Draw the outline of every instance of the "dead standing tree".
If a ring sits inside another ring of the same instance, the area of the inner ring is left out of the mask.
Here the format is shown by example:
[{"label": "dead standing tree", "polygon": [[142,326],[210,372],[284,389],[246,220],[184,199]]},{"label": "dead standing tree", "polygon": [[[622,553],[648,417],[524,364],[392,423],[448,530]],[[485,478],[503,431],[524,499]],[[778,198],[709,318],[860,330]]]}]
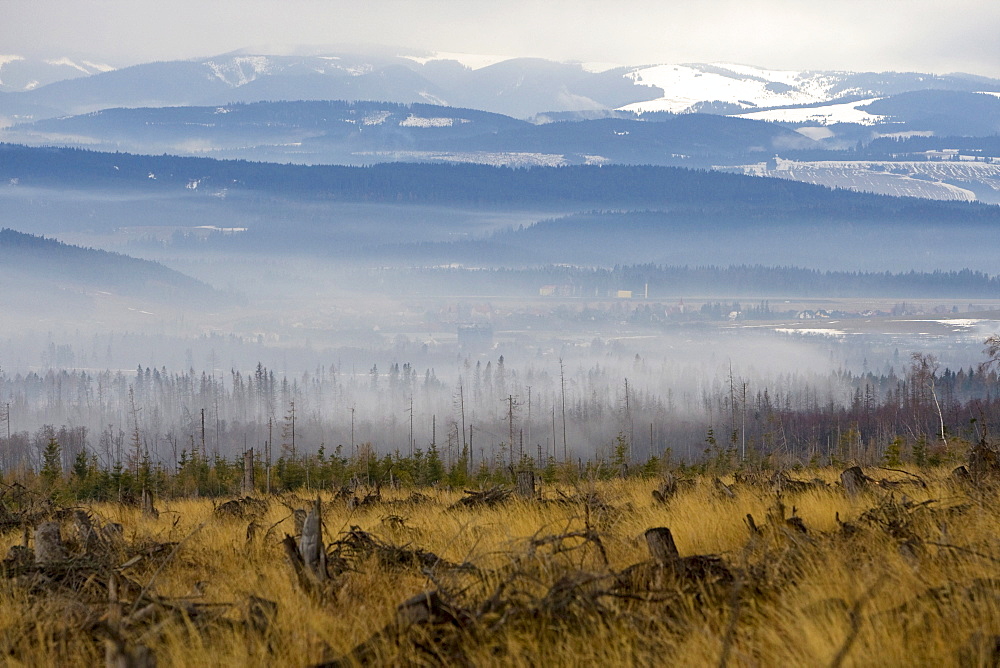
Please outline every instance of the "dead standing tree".
[{"label": "dead standing tree", "polygon": [[332,592],[332,582],[327,565],[327,555],[322,536],[322,512],[320,499],[317,497],[303,524],[298,543],[293,536],[286,535],[282,542],[286,556],[294,571],[298,583],[304,590],[323,598]]},{"label": "dead standing tree", "polygon": [[910,371],[912,382],[929,393],[934,405],[938,419],[939,431],[939,436],[946,450],[948,449],[948,444],[943,414],[935,387],[938,362],[935,356],[928,354],[914,352],[911,356],[912,363]]}]

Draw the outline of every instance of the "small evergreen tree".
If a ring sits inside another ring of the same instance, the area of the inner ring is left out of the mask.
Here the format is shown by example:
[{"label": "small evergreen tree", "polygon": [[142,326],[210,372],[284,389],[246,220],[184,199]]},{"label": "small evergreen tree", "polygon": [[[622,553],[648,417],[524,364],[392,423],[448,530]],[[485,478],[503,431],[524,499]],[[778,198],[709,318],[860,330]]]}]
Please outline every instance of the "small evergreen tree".
[{"label": "small evergreen tree", "polygon": [[51,493],[57,489],[62,477],[62,457],[61,446],[53,435],[49,440],[43,452],[43,465],[41,471],[41,476],[45,493]]}]

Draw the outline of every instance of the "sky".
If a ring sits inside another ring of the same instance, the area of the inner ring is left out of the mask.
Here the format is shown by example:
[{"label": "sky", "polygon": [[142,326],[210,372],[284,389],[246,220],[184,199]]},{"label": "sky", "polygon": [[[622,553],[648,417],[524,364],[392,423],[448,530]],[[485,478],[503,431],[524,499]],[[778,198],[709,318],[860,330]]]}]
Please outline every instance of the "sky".
[{"label": "sky", "polygon": [[274,52],[295,45],[377,44],[440,51],[627,64],[702,62],[735,62],[777,69],[828,69],[874,71],[967,72],[1000,78],[1000,2],[993,0],[636,0],[629,2],[610,0],[297,0],[0,0],[0,54],[58,56],[80,54],[120,66],[142,62],[211,56],[246,47],[263,46]]}]

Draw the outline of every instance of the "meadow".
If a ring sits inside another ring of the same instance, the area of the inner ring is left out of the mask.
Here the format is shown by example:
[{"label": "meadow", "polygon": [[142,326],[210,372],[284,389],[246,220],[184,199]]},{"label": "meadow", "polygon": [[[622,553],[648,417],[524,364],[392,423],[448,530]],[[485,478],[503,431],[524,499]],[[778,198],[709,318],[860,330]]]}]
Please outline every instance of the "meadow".
[{"label": "meadow", "polygon": [[0,657],[9,666],[116,666],[587,665],[744,665],[748,666],[995,665],[1000,655],[1000,524],[991,469],[970,462],[971,477],[952,474],[951,468],[864,469],[865,477],[842,482],[840,469],[827,468],[680,476],[667,472],[653,477],[542,485],[526,497],[500,486],[472,492],[430,488],[369,488],[231,499],[147,498],[145,503],[61,506],[17,484],[3,486],[0,554],[7,554],[0,580]]}]

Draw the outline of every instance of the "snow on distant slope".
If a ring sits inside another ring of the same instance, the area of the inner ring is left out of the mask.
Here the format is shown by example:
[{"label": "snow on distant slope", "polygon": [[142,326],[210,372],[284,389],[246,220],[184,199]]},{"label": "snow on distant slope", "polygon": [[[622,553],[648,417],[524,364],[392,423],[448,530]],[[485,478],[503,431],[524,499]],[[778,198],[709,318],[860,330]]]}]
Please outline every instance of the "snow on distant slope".
[{"label": "snow on distant slope", "polygon": [[223,60],[209,60],[204,63],[211,69],[214,76],[229,85],[235,87],[244,85],[271,71],[271,60],[266,56],[238,56]]},{"label": "snow on distant slope", "polygon": [[596,74],[602,73],[617,68],[622,67],[622,63],[598,62],[579,62],[581,68],[586,72]]},{"label": "snow on distant slope", "polygon": [[655,86],[664,89],[665,95],[659,99],[627,105],[620,109],[639,113],[659,111],[683,113],[699,102],[714,101],[732,104],[748,109],[754,108],[809,104],[827,101],[831,98],[831,90],[839,81],[829,73],[770,70],[735,64],[718,63],[709,65],[693,64],[658,65],[638,68],[626,75],[638,84]]},{"label": "snow on distant slope", "polygon": [[92,71],[99,72],[107,72],[112,71],[116,68],[110,65],[102,63],[97,63],[87,60],[82,60],[81,63]]},{"label": "snow on distant slope", "polygon": [[81,78],[113,70],[115,67],[84,59],[76,59],[64,56],[50,58],[28,57],[12,54],[0,54],[0,90],[7,92],[18,92],[29,91],[41,86],[67,79]]},{"label": "snow on distant slope", "polygon": [[895,196],[904,196],[943,200],[995,202],[1000,196],[1000,164],[983,161],[974,162],[931,160],[905,161],[821,161],[803,162],[775,157],[773,161],[735,167],[722,167],[726,171],[736,171],[751,175],[787,179],[834,188],[842,188]]},{"label": "snow on distant slope", "polygon": [[404,127],[419,127],[423,128],[442,127],[450,127],[456,124],[460,124],[470,122],[466,119],[459,119],[448,117],[421,117],[410,114],[408,117],[399,122],[399,126]]},{"label": "snow on distant slope", "polygon": [[474,70],[479,69],[511,59],[509,56],[486,55],[480,54],[471,54],[452,52],[433,52],[432,55],[423,57],[411,55],[404,55],[403,57],[419,64],[423,65],[433,61],[441,61],[448,60],[455,61],[468,68]]},{"label": "snow on distant slope", "polygon": [[868,113],[858,108],[882,98],[871,98],[847,103],[833,104],[814,107],[804,107],[781,109],[777,109],[737,114],[738,117],[756,120],[795,123],[818,123],[822,125],[829,125],[837,123],[854,123],[864,125],[875,125],[885,121],[885,117]]},{"label": "snow on distant slope", "polygon": [[70,67],[88,75],[92,73],[92,71],[66,57],[62,57],[55,59],[48,59],[44,60],[45,64],[56,66],[65,66]]}]

